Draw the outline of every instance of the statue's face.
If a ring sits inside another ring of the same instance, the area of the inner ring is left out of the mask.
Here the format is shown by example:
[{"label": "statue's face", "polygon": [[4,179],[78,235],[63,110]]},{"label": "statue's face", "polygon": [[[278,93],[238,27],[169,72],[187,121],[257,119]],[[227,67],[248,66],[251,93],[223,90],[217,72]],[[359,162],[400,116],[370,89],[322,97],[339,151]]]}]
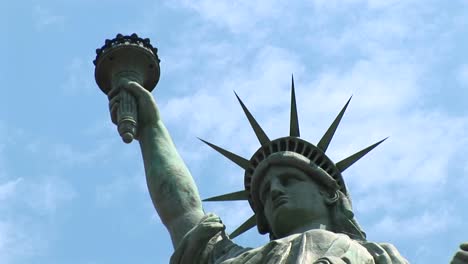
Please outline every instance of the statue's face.
[{"label": "statue's face", "polygon": [[264,215],[272,231],[277,238],[287,236],[304,227],[321,224],[327,225],[329,216],[328,213],[328,208],[325,202],[325,194],[322,187],[314,181],[304,172],[294,167],[278,166],[275,165],[269,168],[266,173],[265,177],[259,188],[259,196],[264,208]]}]

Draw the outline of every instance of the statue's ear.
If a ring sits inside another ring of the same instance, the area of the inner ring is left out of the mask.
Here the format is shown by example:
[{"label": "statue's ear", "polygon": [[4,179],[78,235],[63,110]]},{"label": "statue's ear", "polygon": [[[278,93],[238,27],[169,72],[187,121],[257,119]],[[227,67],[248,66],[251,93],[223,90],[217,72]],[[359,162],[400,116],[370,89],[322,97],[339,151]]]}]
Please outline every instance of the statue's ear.
[{"label": "statue's ear", "polygon": [[332,192],[328,192],[324,190],[321,190],[320,192],[322,196],[323,197],[324,197],[325,202],[327,205],[331,205],[335,204],[338,200],[339,199],[339,195],[338,191]]}]

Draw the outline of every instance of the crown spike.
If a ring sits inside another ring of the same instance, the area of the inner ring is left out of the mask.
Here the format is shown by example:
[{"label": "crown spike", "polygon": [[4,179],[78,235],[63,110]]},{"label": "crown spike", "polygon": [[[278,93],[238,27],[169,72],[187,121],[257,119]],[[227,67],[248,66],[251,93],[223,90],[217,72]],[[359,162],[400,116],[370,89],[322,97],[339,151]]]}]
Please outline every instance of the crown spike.
[{"label": "crown spike", "polygon": [[369,152],[388,138],[389,137],[387,137],[372,145],[342,160],[337,163],[336,162],[336,166],[340,172],[342,172],[364,156]]},{"label": "crown spike", "polygon": [[248,192],[245,190],[241,190],[243,191],[239,191],[226,194],[218,196],[208,198],[203,200],[204,201],[231,201],[244,200],[248,200]]},{"label": "crown spike", "polygon": [[238,100],[242,107],[244,112],[248,119],[259,141],[262,146],[266,145],[271,142],[270,141],[270,140],[258,123],[252,115],[239,97],[235,91],[234,92]]},{"label": "crown spike", "polygon": [[239,166],[244,169],[247,169],[250,165],[248,160],[244,158],[226,150],[213,144],[206,141],[200,138],[197,138],[200,140],[211,147],[218,152],[230,160],[235,163]]},{"label": "crown spike", "polygon": [[298,118],[296,103],[295,91],[294,82],[294,78],[292,74],[291,91],[291,103],[290,122],[290,136],[295,137],[300,137],[299,123]]},{"label": "crown spike", "polygon": [[230,238],[233,239],[236,237],[252,228],[256,225],[256,217],[257,216],[253,215],[240,226],[229,235]]},{"label": "crown spike", "polygon": [[320,140],[317,146],[320,149],[325,153],[330,143],[339,124],[352,97],[352,95],[335,119],[326,132]]}]

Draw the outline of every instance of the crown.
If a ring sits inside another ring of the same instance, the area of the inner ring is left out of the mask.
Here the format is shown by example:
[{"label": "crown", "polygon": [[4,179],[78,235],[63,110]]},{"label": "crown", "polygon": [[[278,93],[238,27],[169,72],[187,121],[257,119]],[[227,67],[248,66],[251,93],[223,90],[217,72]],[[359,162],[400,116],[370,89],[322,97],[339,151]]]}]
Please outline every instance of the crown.
[{"label": "crown", "polygon": [[256,200],[251,191],[253,178],[257,169],[261,163],[271,157],[276,153],[293,153],[301,157],[305,157],[305,160],[325,171],[336,182],[338,190],[340,191],[351,201],[350,197],[343,179],[342,172],[348,168],[385,140],[386,138],[375,143],[336,163],[333,162],[325,153],[346,110],[351,99],[351,96],[330,126],[316,145],[299,138],[300,134],[295,94],[294,79],[292,76],[291,85],[290,136],[279,138],[271,141],[237,94],[235,94],[243,110],[261,145],[249,160],[204,140],[200,139],[205,143],[218,152],[245,170],[244,179],[244,190],[204,199],[203,201],[226,201],[247,200],[255,213],[229,235],[233,238],[256,226],[256,216],[258,205]]}]

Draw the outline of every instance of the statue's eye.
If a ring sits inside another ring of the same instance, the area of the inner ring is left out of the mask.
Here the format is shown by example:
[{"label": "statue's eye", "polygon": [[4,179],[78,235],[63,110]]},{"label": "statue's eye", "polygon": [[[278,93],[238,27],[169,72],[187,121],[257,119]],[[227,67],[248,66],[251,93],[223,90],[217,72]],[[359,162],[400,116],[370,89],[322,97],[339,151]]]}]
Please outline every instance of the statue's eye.
[{"label": "statue's eye", "polygon": [[286,175],[288,176],[284,177],[282,182],[284,186],[290,185],[295,183],[298,182],[303,181],[302,178],[296,175]]}]

